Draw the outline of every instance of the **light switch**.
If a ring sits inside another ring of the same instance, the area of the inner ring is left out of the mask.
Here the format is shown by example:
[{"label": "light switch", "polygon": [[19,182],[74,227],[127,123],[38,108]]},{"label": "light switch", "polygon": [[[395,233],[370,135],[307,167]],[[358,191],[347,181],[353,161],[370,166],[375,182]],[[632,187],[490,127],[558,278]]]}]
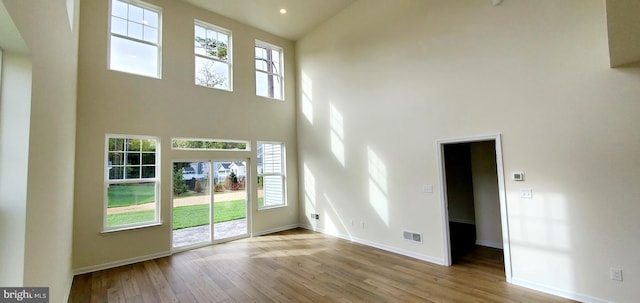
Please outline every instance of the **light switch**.
[{"label": "light switch", "polygon": [[532,189],[520,189],[520,198],[527,199],[532,199]]}]

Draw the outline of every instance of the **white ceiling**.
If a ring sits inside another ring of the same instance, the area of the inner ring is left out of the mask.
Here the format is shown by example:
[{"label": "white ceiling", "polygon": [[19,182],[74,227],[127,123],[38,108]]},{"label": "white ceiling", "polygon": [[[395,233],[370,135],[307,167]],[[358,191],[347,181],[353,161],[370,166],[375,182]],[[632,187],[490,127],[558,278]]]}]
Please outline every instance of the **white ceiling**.
[{"label": "white ceiling", "polygon": [[[299,39],[319,25],[355,1],[356,0],[182,0],[194,5],[211,11],[252,26],[281,37],[294,41]],[[288,12],[284,14],[279,13],[281,8],[285,8]]]}]

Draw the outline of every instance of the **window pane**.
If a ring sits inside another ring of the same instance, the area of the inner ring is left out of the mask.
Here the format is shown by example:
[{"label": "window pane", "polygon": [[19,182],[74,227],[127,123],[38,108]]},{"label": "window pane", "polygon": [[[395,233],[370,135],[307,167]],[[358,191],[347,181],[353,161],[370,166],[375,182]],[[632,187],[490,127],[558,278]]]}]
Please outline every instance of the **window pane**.
[{"label": "window pane", "polygon": [[263,169],[263,173],[267,174],[272,173],[282,173],[282,148],[280,144],[262,144],[262,155]]},{"label": "window pane", "polygon": [[140,178],[140,168],[139,166],[135,166],[131,167],[132,166],[127,166],[126,169],[126,179],[136,179]]},{"label": "window pane", "polygon": [[152,43],[158,43],[158,32],[156,28],[149,27],[145,25],[143,31],[144,29],[143,36],[145,41]]},{"label": "window pane", "polygon": [[142,156],[142,164],[144,165],[155,164],[155,161],[156,157],[155,153],[143,153]]},{"label": "window pane", "polygon": [[215,150],[235,150],[250,151],[250,145],[248,141],[230,141],[207,139],[186,139],[178,138],[176,139],[172,139],[172,149],[192,149]]},{"label": "window pane", "polygon": [[118,152],[110,152],[109,155],[108,164],[111,165],[124,165],[124,153]]},{"label": "window pane", "polygon": [[230,44],[229,43],[229,40],[228,35],[227,35],[223,33],[218,33],[218,41],[223,44],[226,45]]},{"label": "window pane", "polygon": [[142,169],[142,178],[155,178],[155,166],[143,166]]},{"label": "window pane", "polygon": [[127,18],[128,14],[128,6],[127,4],[120,1],[114,0],[112,3],[112,15],[115,16],[125,19]]},{"label": "window pane", "polygon": [[206,29],[200,26],[196,25],[195,26],[195,36],[197,40],[197,38],[206,39]]},{"label": "window pane", "polygon": [[267,61],[263,59],[258,59],[257,57],[255,61],[256,67],[256,69],[259,70],[263,71],[267,71]]},{"label": "window pane", "polygon": [[118,226],[150,222],[155,221],[156,217],[156,185],[153,181],[152,183],[120,184],[110,184],[107,189],[107,227],[114,227]]},{"label": "window pane", "polygon": [[156,141],[154,140],[144,139],[146,140],[141,140],[142,147],[142,151],[148,152],[152,152],[156,151]]},{"label": "window pane", "polygon": [[229,89],[229,68],[228,64],[207,59],[199,57],[196,57],[195,67],[196,77],[195,83],[199,85],[224,89]]},{"label": "window pane", "polygon": [[111,38],[110,69],[120,71],[141,75],[152,77],[158,77],[158,51],[157,47],[113,36]]},{"label": "window pane", "polygon": [[129,5],[128,20],[131,21],[142,24],[143,16],[143,9],[139,7],[133,5]]},{"label": "window pane", "polygon": [[143,26],[140,24],[129,21],[128,24],[128,36],[132,38],[138,39],[142,39],[143,31]]},{"label": "window pane", "polygon": [[126,139],[126,146],[128,151],[140,151],[141,149],[141,140],[137,139]]},{"label": "window pane", "polygon": [[[274,67],[276,67],[276,69],[279,69],[280,65],[280,52],[276,50],[271,50],[272,54],[272,59],[274,63]],[[280,74],[280,71],[278,70],[274,70],[275,73]]]},{"label": "window pane", "polygon": [[141,159],[141,154],[139,153],[128,153],[127,156],[127,160],[126,164],[129,165],[140,165]]},{"label": "window pane", "polygon": [[111,180],[124,179],[124,167],[120,166],[119,167],[113,166],[112,167],[108,167],[109,173],[109,179]]},{"label": "window pane", "polygon": [[111,32],[117,34],[125,36],[127,35],[127,21],[123,19],[116,17],[112,17],[111,24]]},{"label": "window pane", "polygon": [[159,27],[158,24],[158,13],[148,10],[145,9],[144,12],[144,19],[143,24],[144,24],[157,29]]},{"label": "window pane", "polygon": [[266,207],[273,206],[282,205],[284,200],[283,197],[283,184],[281,176],[276,176],[268,175],[263,177],[263,184],[264,206]]},{"label": "window pane", "polygon": [[124,139],[116,138],[110,138],[109,141],[109,150],[112,151],[124,151]]},{"label": "window pane", "polygon": [[267,74],[262,72],[256,72],[256,93],[258,96],[269,97],[269,92]]},{"label": "window pane", "polygon": [[256,54],[256,58],[266,59],[266,49],[265,49],[261,47],[256,46],[255,50]]},{"label": "window pane", "polygon": [[280,77],[271,75],[270,77],[274,78],[273,79],[273,84],[274,86],[273,91],[274,93],[273,98],[278,99],[282,99],[282,86],[281,79]]}]

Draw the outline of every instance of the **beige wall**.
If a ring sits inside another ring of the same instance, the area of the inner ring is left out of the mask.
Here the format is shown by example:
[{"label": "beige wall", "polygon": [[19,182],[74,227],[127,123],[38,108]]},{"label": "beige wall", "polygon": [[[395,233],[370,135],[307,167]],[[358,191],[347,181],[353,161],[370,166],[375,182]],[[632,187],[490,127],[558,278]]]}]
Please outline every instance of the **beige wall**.
[{"label": "beige wall", "polygon": [[3,244],[0,248],[0,278],[0,285],[22,285],[24,276],[24,264],[26,221],[27,184],[28,172],[29,141],[31,84],[31,61],[28,54],[18,54],[4,51],[2,55],[2,77],[0,103],[0,238]]},{"label": "beige wall", "polygon": [[[301,82],[298,130],[302,205],[299,218],[303,224],[437,262],[443,260],[443,222],[439,188],[432,194],[422,193],[422,184],[439,184],[436,139],[502,133],[505,172],[524,171],[528,179],[522,183],[506,180],[506,188],[513,274],[516,283],[594,302],[599,298],[617,302],[633,302],[640,296],[636,272],[640,270],[638,250],[640,177],[636,172],[640,161],[640,102],[640,65],[619,69],[609,69],[604,1],[594,0],[556,0],[507,1],[494,8],[489,1],[400,0],[391,5],[385,0],[361,0],[348,8],[297,43],[298,73]],[[342,114],[343,157],[337,157],[331,147],[332,127],[329,114],[331,106]],[[423,245],[402,241],[402,230],[406,229],[424,233]],[[623,283],[609,280],[609,267],[621,267],[627,274]],[[521,187],[533,189],[533,200],[520,199],[518,193]],[[316,222],[307,222],[310,209],[326,215]],[[371,168],[372,154],[379,161]]]},{"label": "beige wall", "polygon": [[[107,70],[108,14],[108,1],[84,1],[81,14],[82,29],[80,43],[77,144],[75,198],[74,269],[83,270],[116,264],[128,260],[170,252],[171,222],[171,160],[178,160],[240,157],[249,159],[255,172],[255,140],[284,141],[287,149],[288,207],[257,212],[256,202],[252,204],[252,230],[254,234],[297,224],[297,179],[295,93],[295,52],[294,43],[178,1],[168,0],[147,1],[162,8],[163,20],[163,74],[161,80],[148,78]],[[161,226],[102,234],[104,196],[104,140],[107,133],[157,136],[161,138]],[[234,92],[194,86],[193,27],[196,19],[231,30],[233,36]],[[256,39],[280,46],[285,50],[285,102],[255,96],[254,44]],[[254,146],[252,152],[216,153],[171,151],[170,146],[171,137],[185,137],[250,140]],[[252,184],[252,197],[256,196],[256,184]]]},{"label": "beige wall", "polygon": [[[52,302],[63,301],[70,286],[72,275],[71,269],[73,209],[73,192],[75,141],[75,131],[78,23],[71,31],[66,0],[43,0],[26,2],[18,0],[3,0],[5,6],[31,52],[32,71],[27,163],[28,173],[26,188],[26,210],[25,215],[23,286],[46,286],[50,288],[50,298]],[[71,16],[77,21],[78,1],[75,1]]]}]

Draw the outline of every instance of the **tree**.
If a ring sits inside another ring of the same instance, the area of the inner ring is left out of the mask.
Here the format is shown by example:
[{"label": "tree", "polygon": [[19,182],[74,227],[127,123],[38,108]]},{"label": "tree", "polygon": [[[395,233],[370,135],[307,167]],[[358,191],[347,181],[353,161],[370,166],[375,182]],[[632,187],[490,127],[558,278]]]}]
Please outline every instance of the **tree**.
[{"label": "tree", "polygon": [[[188,191],[188,187],[186,183],[183,179],[182,169],[183,165],[180,165],[180,163],[176,163],[175,165],[174,163],[173,184],[173,194],[176,195],[180,195]],[[183,163],[187,165],[189,164],[187,163]]]},{"label": "tree", "polygon": [[205,86],[209,87],[213,87],[224,84],[227,80],[226,77],[216,72],[214,68],[214,63],[211,61],[205,61],[200,67],[196,76],[196,84]]},{"label": "tree", "polygon": [[[202,64],[197,72],[196,79],[196,84],[211,87],[223,84],[227,81],[227,77],[216,72],[214,67],[215,61],[211,60],[205,60]],[[196,37],[194,41],[198,44],[197,48],[203,49],[207,56],[215,58],[222,61],[227,62],[228,58],[228,46],[226,43],[210,38]]]}]

